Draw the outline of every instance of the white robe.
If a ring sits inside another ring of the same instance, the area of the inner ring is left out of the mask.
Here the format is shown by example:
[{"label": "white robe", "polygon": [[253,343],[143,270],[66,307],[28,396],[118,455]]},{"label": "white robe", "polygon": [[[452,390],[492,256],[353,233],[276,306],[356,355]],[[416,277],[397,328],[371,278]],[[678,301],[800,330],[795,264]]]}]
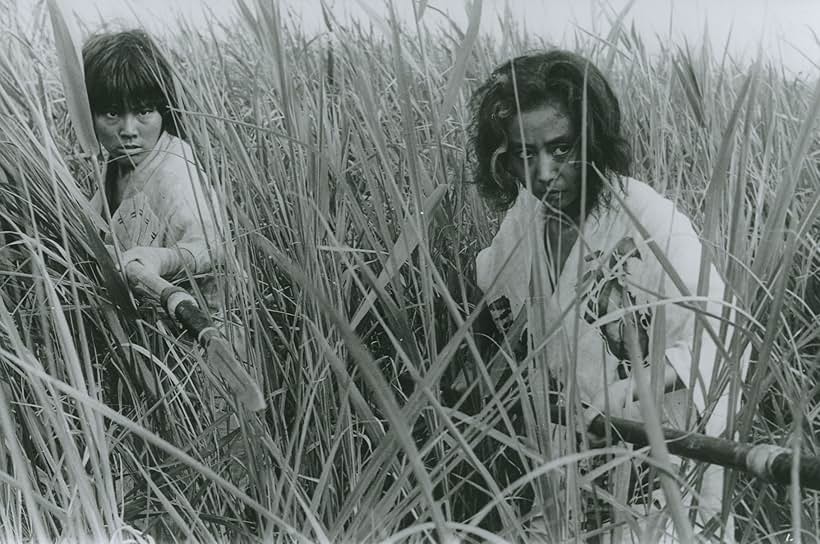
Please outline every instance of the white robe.
[{"label": "white robe", "polygon": [[[507,213],[490,247],[481,251],[476,259],[477,282],[490,304],[506,296],[514,319],[524,310],[536,361],[545,361],[552,375],[565,385],[573,383],[582,401],[589,403],[610,384],[624,377],[624,369],[628,370],[620,324],[626,312],[632,312],[644,326],[644,356],[652,335],[651,320],[661,304],[665,311],[663,352],[684,385],[694,384],[692,396],[698,414],[705,415],[707,406],[712,412],[706,423],[706,432],[715,436],[724,431],[728,412],[728,391],[711,390],[718,348],[709,334],[701,333],[699,358],[693,355],[695,328],[694,303],[705,301],[697,296],[702,245],[689,220],[672,203],[643,182],[623,177],[624,191],[613,186],[623,203],[613,195],[609,205],[600,207],[587,218],[556,282],[549,280],[544,236],[547,208],[523,188],[513,206]],[[725,286],[715,267],[710,265],[704,315],[721,316]],[[703,487],[702,493],[712,496],[701,502],[702,512],[719,510],[722,471],[712,466],[708,474],[717,478]],[[652,240],[663,253],[691,295],[685,299],[648,244]],[[720,329],[718,320],[708,317],[704,318],[717,334]],[[535,398],[539,397],[540,384],[531,385]],[[642,234],[636,222],[646,230],[648,237]],[[537,371],[530,381],[539,381]],[[676,303],[685,301],[689,307]]]},{"label": "white robe", "polygon": [[[661,292],[667,300],[681,300],[679,290],[649,247],[648,241],[654,241],[683,281],[690,295],[697,295],[702,246],[688,219],[669,201],[643,182],[626,178],[624,203],[649,234],[646,239],[615,197],[608,206],[590,216],[569,255],[554,290],[545,281],[542,290],[548,310],[547,319],[560,319],[562,323],[546,322],[548,328],[560,327],[543,348],[551,370],[559,375],[564,359],[572,353],[576,323],[579,330],[576,377],[582,400],[589,401],[607,385],[619,379],[616,370],[620,360],[613,352],[601,328],[620,319],[624,313],[621,306],[602,316],[595,309],[604,284],[614,280],[627,289],[640,311],[657,301]],[[490,247],[481,251],[477,258],[477,282],[490,301],[507,296],[514,318],[533,300],[532,278],[538,276],[532,268],[547,262],[544,240],[545,210],[541,202],[522,189],[513,207],[507,214]],[[695,373],[694,402],[699,411],[704,411],[718,349],[708,334],[702,334],[699,363],[693,367],[693,353],[695,312],[683,305],[665,302],[666,356],[685,385]],[[713,264],[710,268],[706,312],[713,315],[721,315],[724,284]],[[572,307],[580,301],[583,319],[576,320]],[[706,317],[714,332],[720,331],[717,319]],[[701,298],[690,298],[686,302],[690,307]],[[578,259],[582,260],[579,289]],[[531,232],[536,240],[527,240]],[[721,412],[725,422],[725,407]]]}]

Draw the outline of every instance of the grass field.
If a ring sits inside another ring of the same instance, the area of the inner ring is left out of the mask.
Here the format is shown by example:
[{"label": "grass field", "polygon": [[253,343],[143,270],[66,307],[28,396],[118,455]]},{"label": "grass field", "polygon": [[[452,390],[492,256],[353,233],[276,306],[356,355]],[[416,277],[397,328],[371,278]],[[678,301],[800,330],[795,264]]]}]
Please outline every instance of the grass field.
[{"label": "grass field", "polygon": [[[470,185],[472,159],[467,152],[468,94],[503,58],[544,44],[506,20],[503,40],[491,40],[454,25],[431,29],[375,20],[343,27],[328,17],[326,35],[310,40],[266,2],[250,3],[222,28],[195,29],[180,21],[180,33],[165,45],[180,79],[189,134],[205,170],[226,203],[236,258],[221,273],[225,299],[233,301],[245,328],[244,356],[262,385],[269,409],[255,414],[241,412],[231,425],[220,397],[196,369],[202,355],[151,319],[130,320],[109,304],[80,217],[97,179],[69,118],[66,87],[55,62],[55,45],[46,10],[28,27],[10,23],[0,33],[0,329],[0,540],[123,541],[181,538],[197,541],[515,541],[523,538],[527,482],[548,471],[581,482],[574,458],[560,455],[548,463],[536,445],[514,435],[507,424],[512,399],[528,396],[519,382],[497,389],[483,380],[489,361],[470,333],[479,297],[470,272],[476,252],[488,244],[498,223]],[[820,184],[816,122],[820,96],[816,82],[791,79],[773,62],[738,67],[723,51],[674,44],[650,58],[640,38],[614,20],[607,36],[581,35],[567,46],[593,58],[619,94],[635,158],[635,174],[671,198],[691,217],[743,312],[743,339],[729,351],[736,356],[751,344],[756,362],[747,382],[730,372],[728,385],[743,394],[743,408],[733,426],[745,440],[778,444],[818,454],[820,326],[806,303],[808,278],[818,271]],[[734,512],[740,542],[815,542],[820,531],[820,495],[800,489],[770,486],[736,474],[725,508]],[[462,374],[491,399],[476,406],[474,395],[453,404],[439,390]],[[556,523],[566,540],[580,534],[576,519],[567,514]],[[138,371],[141,364],[155,374],[160,389],[150,395]],[[503,467],[510,458],[523,468],[512,476]]]}]

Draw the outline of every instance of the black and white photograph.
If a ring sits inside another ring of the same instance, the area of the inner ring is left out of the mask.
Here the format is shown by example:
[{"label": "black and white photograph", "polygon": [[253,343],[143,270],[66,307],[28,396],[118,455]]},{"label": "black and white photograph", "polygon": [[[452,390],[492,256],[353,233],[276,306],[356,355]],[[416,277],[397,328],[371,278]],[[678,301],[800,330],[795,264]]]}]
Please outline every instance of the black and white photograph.
[{"label": "black and white photograph", "polygon": [[359,543],[820,544],[820,1],[800,0],[0,0],[0,543]]}]

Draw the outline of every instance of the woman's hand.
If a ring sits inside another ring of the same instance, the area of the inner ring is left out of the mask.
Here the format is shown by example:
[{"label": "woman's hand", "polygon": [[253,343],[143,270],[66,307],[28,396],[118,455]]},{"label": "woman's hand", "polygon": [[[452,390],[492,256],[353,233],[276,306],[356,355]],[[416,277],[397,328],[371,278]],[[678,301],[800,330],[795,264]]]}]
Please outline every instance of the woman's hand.
[{"label": "woman's hand", "polygon": [[121,269],[127,272],[129,263],[136,262],[143,266],[145,272],[158,276],[168,275],[163,273],[166,267],[163,261],[167,258],[162,252],[165,248],[142,247],[138,246],[121,253],[120,258],[120,263]]},{"label": "woman's hand", "polygon": [[[145,272],[162,277],[173,277],[183,270],[184,264],[179,250],[169,248],[138,246],[119,253],[119,269],[126,272],[129,263],[136,262],[143,266]],[[116,260],[116,256],[112,246],[106,246],[112,258]]]},{"label": "woman's hand", "polygon": [[[588,408],[584,412],[584,426],[591,447],[601,447],[607,444],[605,438],[588,431],[589,424],[599,415],[606,414],[612,417],[643,421],[637,397],[636,388],[633,378],[629,377],[610,384],[593,396]],[[685,388],[671,363],[666,358],[664,367],[663,382],[663,388],[664,394],[680,389]]]},{"label": "woman's hand", "polygon": [[597,393],[593,398],[589,406],[584,412],[584,427],[591,448],[596,448],[606,446],[606,437],[592,433],[588,429],[591,422],[600,415],[605,414],[614,417],[629,419],[640,419],[640,411],[635,398],[635,385],[631,377],[613,382]]}]

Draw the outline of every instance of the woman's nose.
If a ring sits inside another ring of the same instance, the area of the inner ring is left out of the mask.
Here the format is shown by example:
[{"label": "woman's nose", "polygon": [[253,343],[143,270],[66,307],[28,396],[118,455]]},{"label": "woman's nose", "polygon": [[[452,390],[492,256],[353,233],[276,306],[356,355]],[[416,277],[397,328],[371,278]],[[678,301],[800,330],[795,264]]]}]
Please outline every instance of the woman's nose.
[{"label": "woman's nose", "polygon": [[122,117],[120,128],[120,136],[124,138],[127,137],[133,137],[137,136],[137,120],[135,115],[131,113],[125,113]]},{"label": "woman's nose", "polygon": [[538,180],[544,182],[551,182],[556,177],[559,165],[551,153],[550,153],[545,150],[539,150],[538,155],[537,172]]}]

